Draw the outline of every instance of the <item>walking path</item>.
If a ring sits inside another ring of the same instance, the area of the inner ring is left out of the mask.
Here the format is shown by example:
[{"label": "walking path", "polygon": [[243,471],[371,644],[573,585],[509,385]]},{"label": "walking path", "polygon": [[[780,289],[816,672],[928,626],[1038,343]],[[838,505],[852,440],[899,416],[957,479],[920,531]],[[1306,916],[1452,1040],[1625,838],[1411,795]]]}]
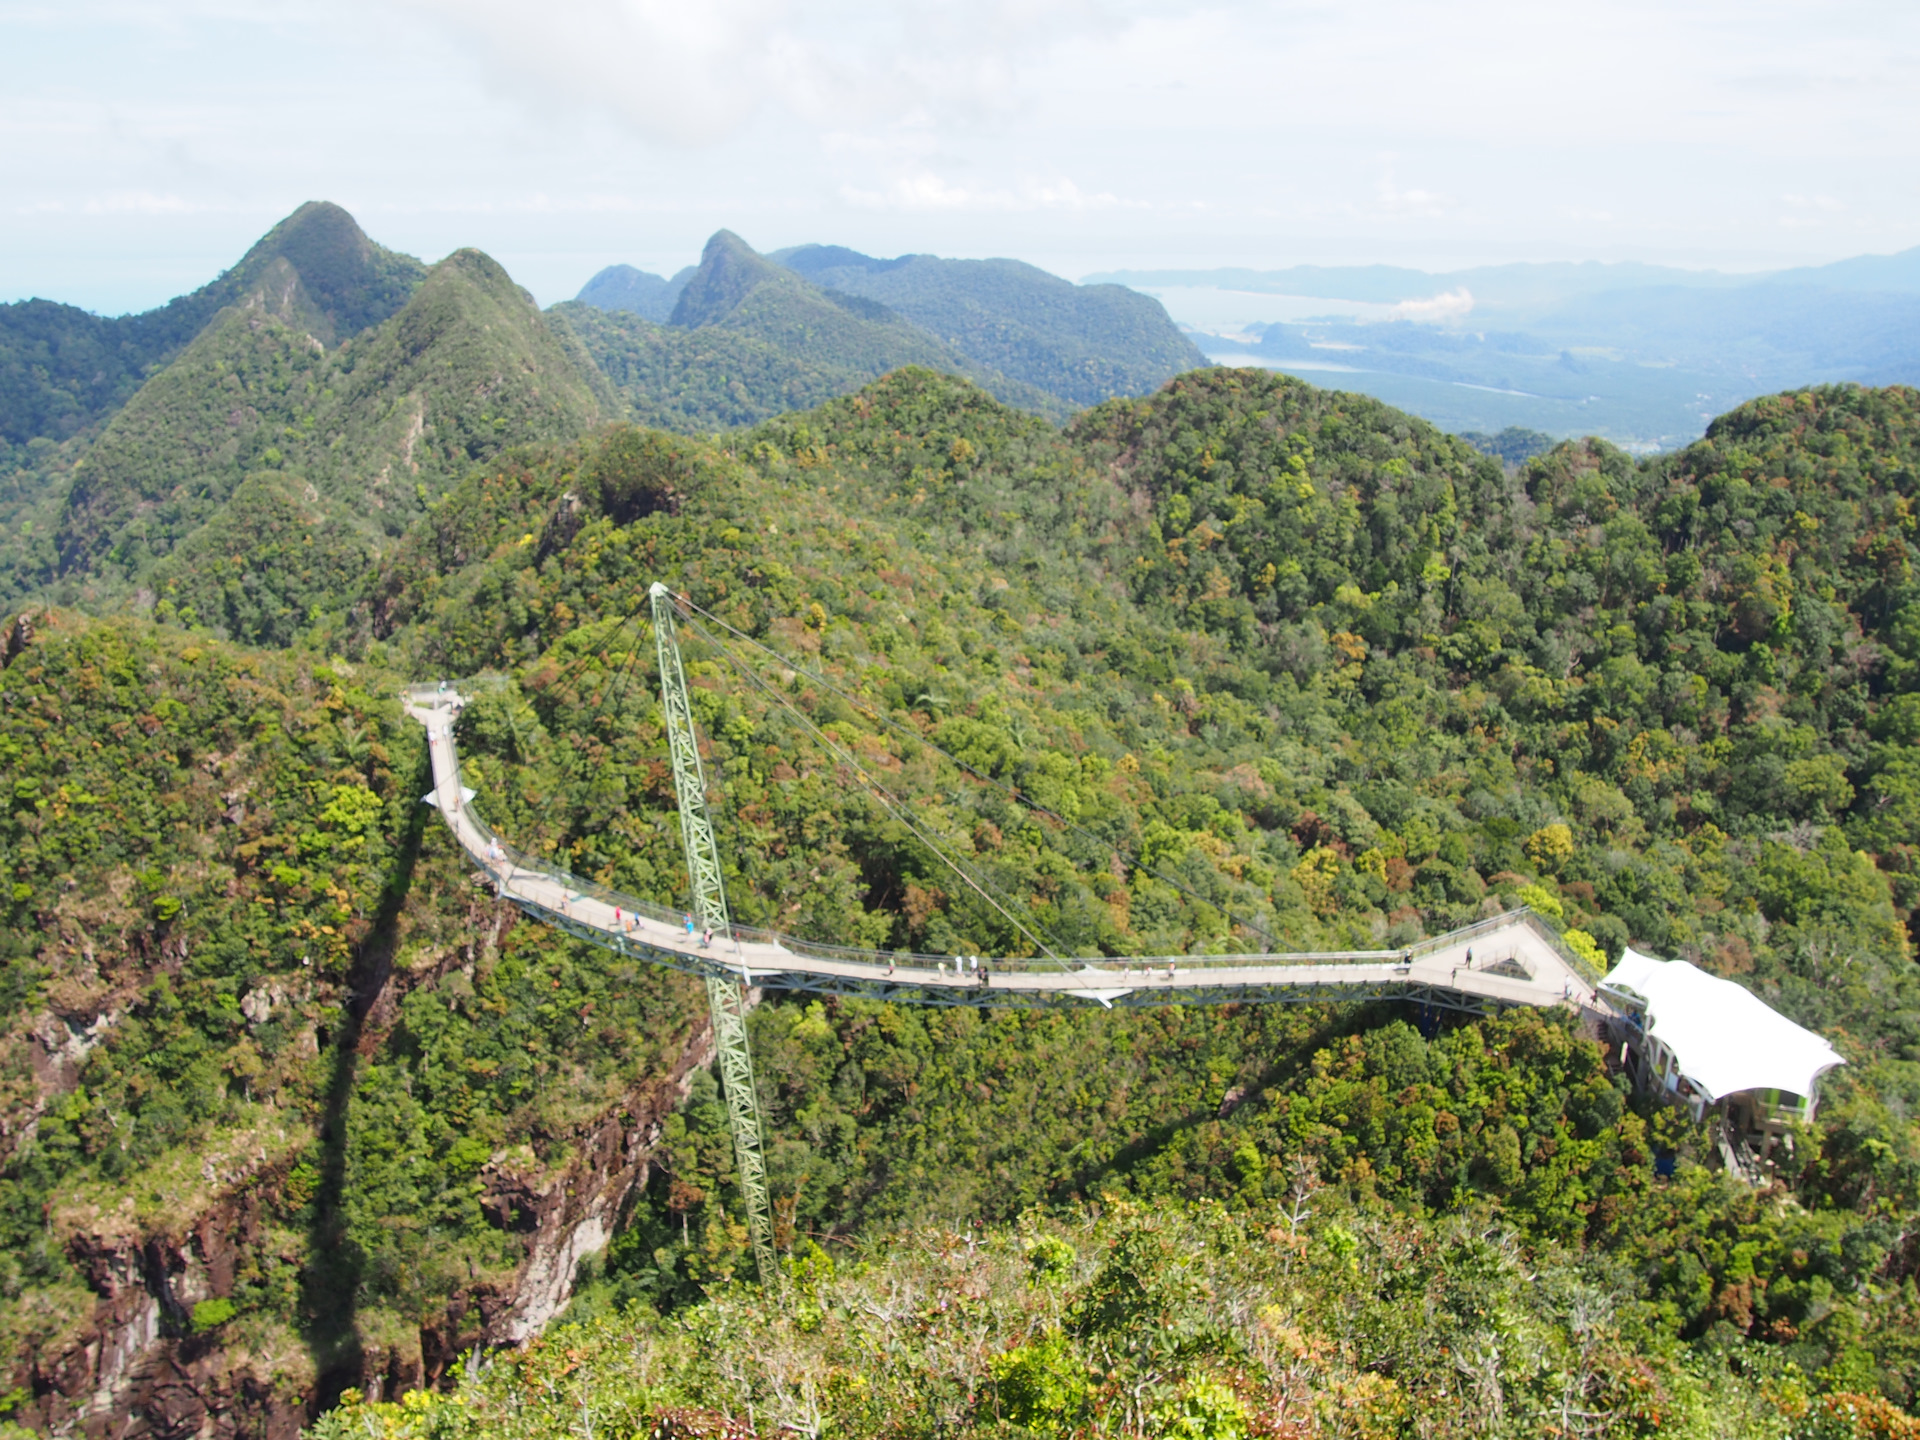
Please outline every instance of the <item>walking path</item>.
[{"label": "walking path", "polygon": [[1515,1005],[1564,1006],[1597,1015],[1608,1013],[1592,976],[1530,911],[1518,911],[1397,951],[1155,957],[979,958],[977,968],[955,959],[828,947],[742,927],[708,944],[668,910],[572,877],[503,843],[473,812],[463,786],[453,732],[462,700],[455,690],[420,687],[405,694],[406,709],[427,728],[436,788],[429,796],[459,842],[506,900],[607,949],[698,973],[732,975],[752,985],[869,994],[911,1003],[1022,1006],[1094,1003],[1110,1006],[1273,1000],[1405,998],[1445,1008],[1479,1011]]}]

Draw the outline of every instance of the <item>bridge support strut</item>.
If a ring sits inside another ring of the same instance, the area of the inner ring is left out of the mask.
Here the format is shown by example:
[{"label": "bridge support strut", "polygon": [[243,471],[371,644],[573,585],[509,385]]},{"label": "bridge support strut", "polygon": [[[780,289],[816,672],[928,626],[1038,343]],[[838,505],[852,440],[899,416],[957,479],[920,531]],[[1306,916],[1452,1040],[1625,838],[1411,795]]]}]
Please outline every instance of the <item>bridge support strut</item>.
[{"label": "bridge support strut", "polygon": [[[692,890],[693,912],[719,945],[733,944],[721,866],[706,799],[706,785],[677,638],[674,596],[657,581],[649,591],[658,652],[664,718]],[[746,978],[743,966],[739,980],[727,973],[717,952],[706,980],[717,1055],[732,1130],[738,1180],[747,1211],[749,1235],[761,1284],[772,1284],[778,1276],[765,1171],[763,1131],[746,1024]]]}]

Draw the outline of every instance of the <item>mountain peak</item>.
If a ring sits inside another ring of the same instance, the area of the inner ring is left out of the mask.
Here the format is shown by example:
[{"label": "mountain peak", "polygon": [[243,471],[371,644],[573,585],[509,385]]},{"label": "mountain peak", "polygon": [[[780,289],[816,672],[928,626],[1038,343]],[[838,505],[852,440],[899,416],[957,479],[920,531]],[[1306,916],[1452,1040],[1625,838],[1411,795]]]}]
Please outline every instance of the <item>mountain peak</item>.
[{"label": "mountain peak", "polygon": [[752,291],[768,281],[789,278],[789,273],[757,253],[733,232],[723,229],[715,233],[704,247],[701,262],[688,280],[668,322],[676,327],[691,328],[714,323],[729,315]]},{"label": "mountain peak", "polygon": [[307,201],[276,225],[249,250],[232,272],[228,284],[241,291],[255,289],[276,260],[284,260],[295,272],[324,332],[317,337],[329,344],[380,323],[402,307],[426,271],[421,262],[374,244],[347,210],[329,201]]}]

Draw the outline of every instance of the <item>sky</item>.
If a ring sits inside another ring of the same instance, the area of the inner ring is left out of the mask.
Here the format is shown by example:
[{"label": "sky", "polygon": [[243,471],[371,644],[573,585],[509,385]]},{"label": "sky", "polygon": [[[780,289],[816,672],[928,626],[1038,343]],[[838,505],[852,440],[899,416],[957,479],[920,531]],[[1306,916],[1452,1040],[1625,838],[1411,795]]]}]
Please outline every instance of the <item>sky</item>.
[{"label": "sky", "polygon": [[1388,262],[1436,270],[1513,260],[1626,259],[1750,271],[1920,245],[1920,7],[1909,0],[1264,0],[885,0],[0,0],[0,301],[39,295],[113,314],[158,304],[213,277],[278,218],[309,198],[341,202],[379,242],[432,260],[467,244],[491,252],[544,304],[570,297],[601,266],[619,261],[670,274],[724,226],[762,250],[815,240],[882,254],[1012,255],[1073,278],[1106,270]]}]

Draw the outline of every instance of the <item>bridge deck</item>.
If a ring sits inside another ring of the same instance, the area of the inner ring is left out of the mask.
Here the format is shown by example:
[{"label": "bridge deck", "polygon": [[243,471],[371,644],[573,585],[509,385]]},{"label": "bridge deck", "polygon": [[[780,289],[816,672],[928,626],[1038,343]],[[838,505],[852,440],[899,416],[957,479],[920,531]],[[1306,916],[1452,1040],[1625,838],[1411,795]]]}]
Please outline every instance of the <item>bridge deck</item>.
[{"label": "bridge deck", "polygon": [[738,927],[732,936],[716,935],[710,948],[658,907],[557,872],[537,859],[504,845],[468,806],[453,736],[460,700],[456,692],[421,688],[405,696],[408,711],[427,729],[435,783],[433,802],[464,850],[488,876],[501,896],[544,919],[610,950],[697,973],[737,975],[755,985],[871,995],[920,1004],[1026,1006],[1092,1003],[1125,1006],[1233,1001],[1404,998],[1444,1008],[1483,1011],[1515,1005],[1566,1006],[1585,1012],[1605,1012],[1594,982],[1528,911],[1509,914],[1403,950],[1325,954],[1285,954],[982,960],[986,978],[932,957],[837,949]]}]

